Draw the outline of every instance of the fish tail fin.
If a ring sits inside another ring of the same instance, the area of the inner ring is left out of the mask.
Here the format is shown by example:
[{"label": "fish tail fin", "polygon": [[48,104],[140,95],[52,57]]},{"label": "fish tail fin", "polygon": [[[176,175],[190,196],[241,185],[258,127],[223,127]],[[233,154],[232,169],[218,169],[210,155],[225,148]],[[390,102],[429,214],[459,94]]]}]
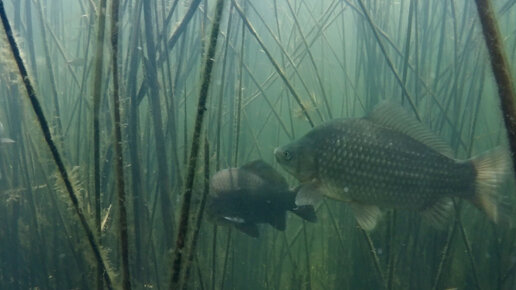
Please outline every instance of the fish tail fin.
[{"label": "fish tail fin", "polygon": [[311,205],[301,205],[303,206],[298,206],[292,209],[291,211],[298,216],[305,220],[309,222],[315,222],[317,221],[317,217],[313,206]]},{"label": "fish tail fin", "polygon": [[510,169],[510,157],[507,151],[501,148],[496,148],[496,149],[476,157],[471,160],[476,171],[475,188],[475,193],[471,200],[472,203],[480,209],[484,211],[493,222],[498,223],[502,214],[500,211],[501,196],[499,194],[499,188]]}]

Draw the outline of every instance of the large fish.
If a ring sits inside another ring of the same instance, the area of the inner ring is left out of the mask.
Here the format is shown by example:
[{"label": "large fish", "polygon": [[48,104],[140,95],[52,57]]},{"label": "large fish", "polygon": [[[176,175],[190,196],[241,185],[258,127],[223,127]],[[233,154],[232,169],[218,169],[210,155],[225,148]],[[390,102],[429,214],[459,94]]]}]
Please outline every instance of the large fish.
[{"label": "large fish", "polygon": [[332,120],[317,127],[295,142],[275,149],[274,155],[283,168],[299,180],[301,185],[296,201],[297,205],[314,204],[323,196],[349,203],[359,225],[366,230],[372,230],[381,214],[380,207],[391,208],[406,208],[421,211],[424,217],[436,226],[444,226],[453,208],[451,197],[460,197],[468,200],[486,213],[491,220],[497,223],[499,216],[497,190],[510,166],[508,155],[504,150],[498,149],[469,160],[460,160],[454,159],[451,151],[447,145],[401,108],[389,103],[382,103],[368,116],[361,118]]},{"label": "large fish", "polygon": [[219,224],[232,225],[239,230],[253,237],[259,237],[258,223],[268,223],[277,229],[283,231],[286,227],[286,211],[289,210],[306,220],[312,222],[317,221],[313,206],[309,205],[301,206],[296,206],[295,202],[296,192],[290,189],[284,178],[268,164],[260,160],[256,160],[238,168],[230,168],[219,171],[210,179],[210,193],[207,204],[207,214],[210,219]]}]

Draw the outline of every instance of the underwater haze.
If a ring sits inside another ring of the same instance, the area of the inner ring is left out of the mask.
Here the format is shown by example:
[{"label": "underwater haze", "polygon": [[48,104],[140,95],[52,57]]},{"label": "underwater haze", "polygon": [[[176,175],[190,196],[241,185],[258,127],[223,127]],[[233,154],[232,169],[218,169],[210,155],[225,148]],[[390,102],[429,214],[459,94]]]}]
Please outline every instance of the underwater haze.
[{"label": "underwater haze", "polygon": [[[0,0],[0,279],[0,289],[476,289],[516,290],[516,190],[509,142],[485,38],[498,37],[483,34],[476,1],[349,0]],[[328,141],[314,132],[336,120],[367,120],[383,120],[393,144],[400,148],[411,142],[425,145],[421,160],[376,150],[388,146],[364,127],[352,127],[350,136],[365,134],[369,138],[349,150],[339,145],[348,139],[336,130]],[[516,79],[516,0],[491,0],[512,79]],[[237,171],[246,173],[246,186],[230,187],[223,194],[210,192],[210,177],[229,178]],[[408,116],[379,116],[377,108],[385,103],[404,111]],[[428,186],[421,189],[400,179],[413,173],[422,175]],[[295,147],[311,132],[310,154]],[[286,165],[293,157],[290,152],[299,153],[304,167]],[[489,188],[488,195],[478,199],[473,195],[477,188]],[[321,193],[307,205],[299,203],[313,191]],[[445,154],[430,158],[440,143],[446,145]],[[368,195],[367,206],[354,206],[360,195]],[[420,213],[435,204],[443,205],[428,215]],[[438,203],[434,194],[446,194],[446,203]],[[282,202],[272,217],[268,205]],[[312,170],[322,170],[327,176],[303,174]],[[498,152],[495,162],[484,162],[492,152]],[[456,164],[467,164],[467,172],[458,172]],[[412,203],[413,193],[425,195]],[[403,196],[393,201],[382,195]],[[353,192],[354,181],[362,189]],[[383,184],[395,184],[383,192]],[[243,218],[253,215],[253,224]],[[484,177],[477,184],[477,172]],[[372,149],[367,145],[381,143]]]}]

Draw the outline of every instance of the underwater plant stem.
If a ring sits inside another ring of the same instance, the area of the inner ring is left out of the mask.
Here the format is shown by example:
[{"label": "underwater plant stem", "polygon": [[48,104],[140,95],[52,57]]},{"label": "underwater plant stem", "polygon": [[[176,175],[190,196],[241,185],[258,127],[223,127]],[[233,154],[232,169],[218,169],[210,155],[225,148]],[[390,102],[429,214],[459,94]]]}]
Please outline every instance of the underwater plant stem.
[{"label": "underwater plant stem", "polygon": [[[198,7],[200,3],[200,0],[193,0],[193,1],[185,14],[185,15],[179,24],[176,29],[167,41],[167,47],[168,51],[172,51],[173,48],[179,39],[180,36],[185,32],[188,25]],[[156,62],[161,63],[165,55],[161,54],[158,58]],[[144,3],[146,2],[148,1],[144,1]],[[168,52],[163,52],[166,53]]]},{"label": "underwater plant stem", "polygon": [[209,144],[207,138],[205,138],[204,143],[204,187],[202,196],[201,200],[195,219],[195,228],[193,232],[189,247],[188,248],[188,257],[187,264],[184,271],[184,278],[181,279],[181,285],[178,289],[187,289],[189,273],[191,268],[191,265],[194,259],[197,242],[203,218],[206,203],[209,192],[210,169],[209,157]]},{"label": "underwater plant stem", "polygon": [[511,76],[510,68],[504,48],[503,39],[499,30],[494,10],[489,0],[476,0],[476,4],[486,44],[490,57],[493,74],[497,83],[503,117],[507,131],[508,139],[512,153],[512,159],[514,168],[516,168],[516,120],[515,93]]},{"label": "underwater plant stem", "polygon": [[111,23],[111,43],[112,47],[113,99],[115,141],[114,145],[115,149],[115,165],[119,213],[119,232],[121,245],[122,267],[122,286],[124,290],[131,290],[131,282],[129,268],[129,257],[128,234],[126,203],[126,198],[124,178],[124,171],[121,130],[120,104],[119,87],[119,76],[118,49],[119,27],[119,0],[112,0],[111,12],[112,16]]},{"label": "underwater plant stem", "polygon": [[306,223],[303,219],[302,223],[303,223],[302,227],[303,231],[303,237],[305,254],[306,266],[307,282],[307,286],[306,286],[308,290],[312,289],[312,288],[311,267],[309,249],[308,248],[308,242],[306,230]]},{"label": "underwater plant stem", "polygon": [[53,95],[54,109],[56,116],[54,120],[57,131],[61,138],[63,133],[61,119],[61,114],[58,100],[58,96],[57,87],[49,50],[45,24],[42,5],[41,1],[37,1],[38,11],[41,24],[40,29],[41,27],[41,35],[43,42],[43,49],[45,56],[45,62],[47,67],[50,83],[50,87]]},{"label": "underwater plant stem", "polygon": [[242,23],[241,32],[241,40],[240,47],[239,64],[238,89],[237,99],[236,122],[236,135],[233,164],[234,166],[238,166],[238,156],[240,144],[241,117],[242,105],[242,96],[244,88],[243,87],[243,78],[244,56],[245,50],[244,52],[245,36],[245,28],[244,23]]},{"label": "underwater plant stem", "polygon": [[171,192],[170,187],[169,176],[167,164],[165,141],[162,124],[163,120],[162,116],[157,71],[156,56],[155,54],[156,48],[153,38],[154,33],[152,24],[151,7],[151,1],[143,1],[143,11],[145,26],[146,41],[147,51],[149,55],[148,62],[145,71],[147,77],[146,81],[150,92],[147,96],[150,104],[155,141],[155,148],[156,154],[160,154],[157,158],[158,172],[158,178],[160,202],[163,226],[165,231],[165,242],[170,246],[172,242],[172,234],[174,230],[172,204],[169,196]]},{"label": "underwater plant stem", "polygon": [[383,287],[385,289],[387,285],[385,279],[385,277],[381,268],[380,261],[375,248],[372,240],[368,232],[363,229],[359,227],[359,229],[364,236],[368,244],[370,251],[369,250],[374,265]]},{"label": "underwater plant stem", "polygon": [[0,0],[0,16],[3,28],[8,41],[11,52],[17,66],[29,99],[47,144],[62,178],[75,211],[86,234],[87,238],[96,260],[103,270],[104,278],[108,289],[113,289],[112,281],[110,277],[94,235],[79,204],[78,199],[72,185],[67,171],[60,154],[53,140],[48,123],[31,81],[24,64],[12,30],[5,11],[3,0]]},{"label": "underwater plant stem", "polygon": [[[96,50],[94,68],[93,95],[93,130],[94,172],[94,188],[95,210],[95,224],[99,239],[101,235],[101,203],[100,199],[101,189],[100,187],[101,183],[100,176],[101,172],[100,167],[100,132],[99,115],[101,103],[102,71],[104,54],[103,53],[105,30],[105,22],[106,0],[100,0],[100,7],[101,7],[98,17],[98,27],[96,45]],[[98,266],[97,288],[102,290],[102,269]]]},{"label": "underwater plant stem", "polygon": [[227,235],[224,261],[222,272],[221,281],[221,285],[220,289],[224,289],[225,279],[227,268],[229,257],[229,251],[231,243],[232,226],[228,230]]},{"label": "underwater plant stem", "polygon": [[395,209],[391,211],[389,220],[388,235],[389,235],[388,240],[388,256],[387,269],[388,273],[387,282],[387,289],[389,290],[393,289],[393,284],[395,268],[395,261],[394,246],[396,234],[396,211]]},{"label": "underwater plant stem", "polygon": [[472,254],[471,244],[468,238],[460,217],[460,204],[458,204],[454,199],[453,201],[456,215],[456,219],[464,244],[467,256],[469,258],[472,269],[474,279],[476,286],[477,289],[481,290],[480,281],[478,276],[478,272],[474,258]]},{"label": "underwater plant stem", "polygon": [[217,226],[215,223],[212,228],[213,228],[212,233],[213,231],[212,242],[212,255],[211,282],[211,290],[215,290],[216,274],[216,260],[217,254],[216,256],[217,234],[217,230],[218,232]]},{"label": "underwater plant stem", "polygon": [[448,235],[445,245],[442,251],[442,255],[438,266],[437,273],[434,279],[433,285],[431,289],[433,290],[437,290],[444,270],[445,265],[448,259],[451,249],[451,244],[455,235],[455,234],[457,227],[458,221],[455,221],[453,226],[451,230]]},{"label": "underwater plant stem", "polygon": [[171,284],[169,289],[178,289],[179,278],[181,277],[183,254],[189,223],[190,206],[198,157],[198,153],[200,145],[200,136],[206,110],[206,105],[210,83],[220,25],[224,4],[224,0],[217,0],[215,8],[215,13],[212,30],[210,36],[208,49],[206,55],[199,96],[199,100],[197,108],[197,114],[195,122],[191,149],[190,152],[190,157],[188,161],[188,168],[182,206],[181,208],[179,226],[174,253]]}]

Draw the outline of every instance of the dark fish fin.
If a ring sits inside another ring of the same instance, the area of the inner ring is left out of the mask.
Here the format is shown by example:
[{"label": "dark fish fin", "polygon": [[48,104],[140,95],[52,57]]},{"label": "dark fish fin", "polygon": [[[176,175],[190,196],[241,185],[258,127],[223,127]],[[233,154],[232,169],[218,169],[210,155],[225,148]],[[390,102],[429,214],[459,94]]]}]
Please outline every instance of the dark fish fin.
[{"label": "dark fish fin", "polygon": [[257,238],[259,237],[259,232],[258,227],[256,224],[252,223],[234,223],[235,228],[248,235],[252,237]]},{"label": "dark fish fin", "polygon": [[304,185],[300,186],[296,196],[295,203],[297,206],[310,205],[315,205],[322,200],[323,196],[322,192],[321,191],[320,184],[317,182],[312,182]]},{"label": "dark fish fin", "polygon": [[0,138],[0,143],[15,143],[15,141],[9,138]]},{"label": "dark fish fin", "polygon": [[288,184],[283,176],[279,173],[271,166],[267,163],[261,160],[255,160],[244,165],[239,168],[245,170],[254,174],[260,177],[275,187],[279,189],[284,189],[288,188]]},{"label": "dark fish fin", "polygon": [[284,210],[283,212],[271,215],[269,222],[272,226],[278,230],[283,231],[285,230],[286,226],[286,213]]},{"label": "dark fish fin", "polygon": [[438,229],[445,229],[447,225],[451,218],[453,211],[453,201],[449,198],[442,198],[437,201],[429,207],[422,211],[422,215],[425,220],[434,227]]},{"label": "dark fish fin", "polygon": [[298,216],[309,222],[317,222],[317,217],[313,206],[311,205],[302,205],[304,206],[300,206],[296,207],[293,209],[291,211]]},{"label": "dark fish fin", "polygon": [[471,202],[480,209],[484,211],[493,222],[497,223],[504,213],[500,213],[499,205],[501,200],[498,191],[499,188],[510,169],[510,157],[508,152],[500,147],[470,160],[472,162],[477,174],[475,182],[475,191],[474,195],[471,199]]},{"label": "dark fish fin", "polygon": [[422,143],[436,151],[448,157],[453,158],[453,152],[447,143],[440,139],[436,134],[426,127],[414,117],[408,114],[401,106],[388,102],[383,102],[376,106],[376,107],[366,118],[373,122],[385,127],[399,132],[409,136],[414,139]]},{"label": "dark fish fin", "polygon": [[381,217],[381,212],[378,206],[372,205],[367,205],[356,202],[349,202],[350,206],[359,226],[363,229],[367,231],[373,230],[375,227],[379,218]]}]

